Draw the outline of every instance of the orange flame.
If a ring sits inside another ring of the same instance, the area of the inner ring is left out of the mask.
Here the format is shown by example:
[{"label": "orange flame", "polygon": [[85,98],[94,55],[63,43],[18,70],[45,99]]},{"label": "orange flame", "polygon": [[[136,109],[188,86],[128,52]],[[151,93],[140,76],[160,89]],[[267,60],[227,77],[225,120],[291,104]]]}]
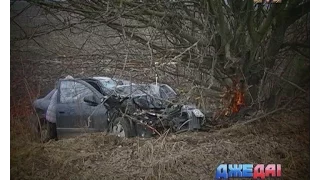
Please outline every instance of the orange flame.
[{"label": "orange flame", "polygon": [[239,91],[236,91],[235,90],[233,99],[232,104],[232,108],[231,106],[232,113],[236,113],[239,112],[240,109],[243,105],[244,107],[244,93],[238,90]]},{"label": "orange flame", "polygon": [[234,79],[233,82],[233,87],[227,90],[226,90],[225,94],[223,98],[223,103],[224,101],[225,109],[221,112],[226,116],[228,116],[232,114],[238,113],[243,106],[245,106],[244,89],[243,83],[238,79]]},{"label": "orange flame", "polygon": [[244,86],[243,82],[241,82],[239,78],[237,78],[233,81],[234,85],[234,94],[232,104],[232,112],[235,113],[239,112],[240,109],[245,105],[244,92]]}]

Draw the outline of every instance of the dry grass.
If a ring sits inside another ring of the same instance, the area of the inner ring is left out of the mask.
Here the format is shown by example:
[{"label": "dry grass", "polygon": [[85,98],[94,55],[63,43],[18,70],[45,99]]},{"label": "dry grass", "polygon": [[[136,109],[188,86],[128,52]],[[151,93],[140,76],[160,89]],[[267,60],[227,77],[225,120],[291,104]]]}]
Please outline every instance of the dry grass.
[{"label": "dry grass", "polygon": [[170,134],[157,138],[145,139],[138,138],[122,139],[101,133],[84,135],[74,138],[65,139],[44,144],[36,143],[15,139],[11,139],[11,179],[212,179],[216,166],[221,163],[281,163],[282,165],[284,179],[300,179],[309,177],[309,114],[295,112],[290,114],[286,113],[274,116],[266,120],[257,121],[246,126],[240,126],[208,132],[197,132],[174,135]]}]

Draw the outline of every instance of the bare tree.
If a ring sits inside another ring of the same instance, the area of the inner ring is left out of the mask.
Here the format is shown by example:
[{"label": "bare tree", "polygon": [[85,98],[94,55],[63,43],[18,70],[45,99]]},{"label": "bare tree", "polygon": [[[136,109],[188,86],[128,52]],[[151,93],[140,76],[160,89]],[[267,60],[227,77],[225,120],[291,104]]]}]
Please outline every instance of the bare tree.
[{"label": "bare tree", "polygon": [[[293,73],[300,72],[299,68],[292,72],[293,61],[285,57],[289,53],[291,57],[297,55],[307,62],[309,37],[308,32],[292,33],[288,30],[299,27],[304,28],[310,25],[303,20],[308,20],[310,0],[284,0],[278,4],[270,4],[264,3],[254,4],[253,0],[199,0],[152,0],[148,1],[122,0],[71,0],[58,2],[30,0],[30,3],[40,7],[50,20],[47,25],[32,33],[26,33],[14,41],[19,41],[23,39],[35,39],[48,34],[67,29],[74,34],[86,34],[80,46],[75,44],[71,49],[75,50],[73,56],[81,56],[92,57],[104,65],[127,73],[138,72],[143,76],[145,75],[167,73],[174,77],[174,82],[178,83],[182,80],[186,80],[194,85],[198,92],[208,91],[207,96],[211,96],[218,100],[214,102],[224,115],[239,111],[240,107],[245,105],[257,109],[274,109],[283,104],[281,96],[294,88],[303,93],[307,91],[302,87],[308,79],[298,82],[287,77]],[[304,38],[297,42],[293,40],[304,34]],[[66,36],[66,41],[70,38]]]}]

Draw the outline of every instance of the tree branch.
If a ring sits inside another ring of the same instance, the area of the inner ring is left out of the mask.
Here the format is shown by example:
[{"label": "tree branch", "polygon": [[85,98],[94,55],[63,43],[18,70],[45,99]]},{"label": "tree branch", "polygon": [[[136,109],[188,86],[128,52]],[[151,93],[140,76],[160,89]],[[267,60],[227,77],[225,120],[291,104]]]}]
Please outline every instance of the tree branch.
[{"label": "tree branch", "polygon": [[287,26],[289,26],[306,14],[310,12],[310,1],[308,1],[296,7],[292,8],[288,10],[285,17],[286,17],[286,21],[285,21]]},{"label": "tree branch", "polygon": [[[154,49],[162,51],[164,49],[160,47],[152,43],[151,43],[147,40],[137,35],[132,32],[131,32],[128,30],[124,30],[126,34],[128,34],[129,37],[133,37],[131,38],[142,44],[147,44],[145,43],[149,42],[150,46]],[[119,33],[123,34],[123,29],[121,25],[114,23],[110,23],[107,25],[113,29],[117,30]]]}]

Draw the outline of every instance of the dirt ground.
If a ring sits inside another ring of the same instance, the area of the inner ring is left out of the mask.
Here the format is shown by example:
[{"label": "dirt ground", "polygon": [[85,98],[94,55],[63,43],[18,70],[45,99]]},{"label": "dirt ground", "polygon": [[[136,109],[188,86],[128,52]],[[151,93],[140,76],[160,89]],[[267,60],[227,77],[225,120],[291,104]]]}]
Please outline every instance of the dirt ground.
[{"label": "dirt ground", "polygon": [[212,179],[218,165],[222,163],[273,163],[282,164],[282,171],[283,179],[309,179],[310,142],[309,133],[309,113],[295,112],[287,112],[259,120],[247,125],[237,125],[209,132],[190,132],[179,134],[170,134],[148,139],[137,138],[123,139],[102,133],[88,134],[43,144],[26,140],[22,135],[11,137],[11,179],[18,179]]}]

